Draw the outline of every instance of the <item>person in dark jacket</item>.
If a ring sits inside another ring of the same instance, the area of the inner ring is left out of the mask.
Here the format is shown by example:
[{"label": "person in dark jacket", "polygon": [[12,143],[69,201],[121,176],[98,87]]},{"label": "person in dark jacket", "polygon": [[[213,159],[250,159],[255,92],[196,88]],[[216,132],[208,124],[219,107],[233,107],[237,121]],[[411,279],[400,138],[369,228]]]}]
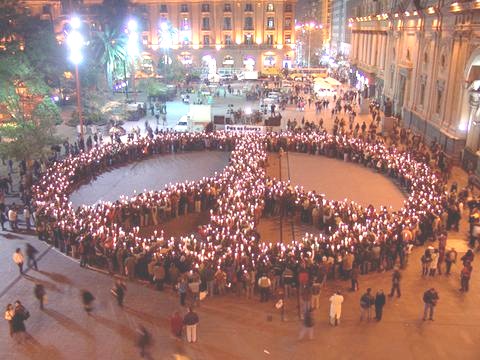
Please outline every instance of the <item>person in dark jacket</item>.
[{"label": "person in dark jacket", "polygon": [[152,342],[151,334],[149,332],[143,325],[139,325],[138,329],[137,330],[138,336],[137,341],[137,345],[140,351],[140,354],[141,358],[151,358],[151,356],[149,353],[148,348],[151,346]]},{"label": "person in dark jacket", "polygon": [[26,245],[27,265],[29,268],[32,267],[32,263],[35,270],[38,270],[37,262],[35,257],[38,252],[38,250],[34,247],[28,243]]},{"label": "person in dark jacket", "polygon": [[112,288],[112,293],[115,297],[119,306],[122,307],[123,307],[123,303],[125,295],[126,287],[125,282],[124,284],[121,280],[117,280],[113,289]]},{"label": "person in dark jacket", "polygon": [[15,303],[14,314],[12,320],[12,331],[13,335],[17,342],[22,343],[26,340],[26,329],[25,322],[30,316],[29,312],[28,312],[18,299]]},{"label": "person in dark jacket", "polygon": [[308,334],[309,339],[313,341],[314,334],[313,329],[314,331],[314,324],[313,313],[312,309],[307,309],[304,314],[303,323],[299,336],[299,340],[302,340],[306,333],[307,334]]},{"label": "person in dark jacket", "polygon": [[427,319],[427,315],[429,312],[429,320],[433,321],[434,319],[433,320],[434,309],[438,302],[439,298],[438,294],[434,288],[431,288],[425,292],[423,296],[424,306],[424,314],[423,319],[424,321]]},{"label": "person in dark jacket", "polygon": [[41,284],[37,283],[34,288],[34,294],[35,296],[39,302],[40,309],[43,310],[44,308],[44,302],[46,294],[46,292],[44,286]]},{"label": "person in dark jacket", "polygon": [[395,268],[394,272],[392,274],[392,287],[389,296],[392,297],[394,296],[395,292],[397,293],[397,297],[400,297],[401,295],[400,286],[401,278],[401,274],[398,268]]},{"label": "person in dark jacket", "polygon": [[93,309],[93,302],[95,299],[95,298],[92,293],[87,290],[82,290],[81,293],[82,302],[84,307],[84,309],[89,316],[90,314]]},{"label": "person in dark jacket", "polygon": [[381,289],[376,293],[375,300],[375,317],[377,321],[380,321],[382,319],[383,309],[384,306],[386,302],[386,298],[384,293],[382,289]]},{"label": "person in dark jacket", "polygon": [[188,312],[185,316],[183,322],[186,327],[186,331],[187,341],[190,343],[194,342],[193,343],[197,341],[197,326],[199,322],[199,318],[197,314],[193,311],[191,307],[189,307],[189,311]]},{"label": "person in dark jacket", "polygon": [[367,317],[367,321],[369,321],[371,317],[371,308],[373,304],[374,306],[374,300],[375,300],[371,293],[371,288],[368,288],[366,292],[362,296],[360,300],[361,314],[360,321],[364,321],[363,320],[365,316]]}]

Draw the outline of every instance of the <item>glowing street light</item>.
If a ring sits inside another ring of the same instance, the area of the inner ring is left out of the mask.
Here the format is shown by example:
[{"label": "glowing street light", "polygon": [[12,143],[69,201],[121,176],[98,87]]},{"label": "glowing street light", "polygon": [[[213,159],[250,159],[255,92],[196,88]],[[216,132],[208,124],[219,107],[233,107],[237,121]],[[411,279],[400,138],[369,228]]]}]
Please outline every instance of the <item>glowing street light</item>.
[{"label": "glowing street light", "polygon": [[77,95],[77,110],[79,118],[80,132],[80,137],[83,142],[84,136],[84,132],[82,111],[81,102],[81,90],[78,66],[83,60],[82,48],[84,47],[85,43],[84,39],[82,35],[79,31],[81,26],[81,22],[80,18],[74,16],[69,20],[70,29],[67,35],[67,45],[69,49],[69,59],[75,66],[76,89]]}]

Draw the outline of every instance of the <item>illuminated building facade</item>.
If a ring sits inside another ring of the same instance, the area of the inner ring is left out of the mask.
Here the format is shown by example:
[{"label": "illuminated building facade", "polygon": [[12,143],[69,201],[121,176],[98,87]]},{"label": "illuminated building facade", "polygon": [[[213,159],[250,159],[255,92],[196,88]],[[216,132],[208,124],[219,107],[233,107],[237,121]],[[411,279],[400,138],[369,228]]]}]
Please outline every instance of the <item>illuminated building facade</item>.
[{"label": "illuminated building facade", "polygon": [[175,0],[161,1],[133,0],[132,3],[135,8],[135,13],[142,17],[143,29],[142,37],[143,45],[155,55],[163,51],[170,51],[186,65],[190,64],[201,66],[207,63],[218,68],[243,69],[257,70],[262,72],[277,71],[282,68],[292,66],[294,54],[295,35],[294,26],[296,0],[270,1],[266,0],[256,1],[189,1]]},{"label": "illuminated building facade", "polygon": [[477,31],[480,20],[480,0],[453,1],[443,0],[386,0],[382,1],[360,0],[357,5],[356,17],[350,19],[352,34],[352,43],[350,55],[353,66],[351,80],[370,97],[379,100],[386,112],[400,117],[404,126],[425,137],[428,142],[436,140],[454,160],[462,160],[465,167],[473,169],[477,168],[480,146],[480,36]]}]

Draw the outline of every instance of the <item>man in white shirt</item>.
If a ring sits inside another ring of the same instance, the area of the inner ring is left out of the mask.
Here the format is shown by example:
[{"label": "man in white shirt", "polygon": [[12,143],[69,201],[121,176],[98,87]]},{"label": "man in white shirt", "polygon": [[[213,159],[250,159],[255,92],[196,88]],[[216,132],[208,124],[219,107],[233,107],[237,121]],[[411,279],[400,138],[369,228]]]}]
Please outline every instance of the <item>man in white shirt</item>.
[{"label": "man in white shirt", "polygon": [[12,258],[15,263],[19,268],[20,274],[23,275],[23,269],[24,257],[22,253],[20,248],[17,248]]}]

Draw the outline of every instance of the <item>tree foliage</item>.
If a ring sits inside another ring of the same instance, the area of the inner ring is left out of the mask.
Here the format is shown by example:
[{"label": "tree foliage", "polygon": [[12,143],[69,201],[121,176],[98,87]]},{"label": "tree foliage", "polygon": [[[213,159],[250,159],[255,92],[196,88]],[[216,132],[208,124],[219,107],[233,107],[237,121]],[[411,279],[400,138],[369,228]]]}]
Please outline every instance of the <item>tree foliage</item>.
[{"label": "tree foliage", "polygon": [[4,52],[0,57],[0,110],[7,120],[0,127],[0,154],[4,157],[20,159],[33,159],[44,155],[57,140],[54,135],[54,127],[60,116],[58,108],[51,100],[48,93],[49,89],[41,77],[30,64],[24,53],[9,54]]},{"label": "tree foliage", "polygon": [[148,97],[157,97],[166,96],[167,94],[167,88],[165,84],[154,78],[148,78],[144,79],[141,79],[138,86],[139,90],[147,94]]},{"label": "tree foliage", "polygon": [[111,90],[112,87],[115,74],[122,73],[127,58],[126,45],[127,40],[125,34],[117,30],[114,30],[106,26],[103,31],[99,31],[95,33],[95,39],[96,59],[98,59],[104,68],[106,81]]}]

